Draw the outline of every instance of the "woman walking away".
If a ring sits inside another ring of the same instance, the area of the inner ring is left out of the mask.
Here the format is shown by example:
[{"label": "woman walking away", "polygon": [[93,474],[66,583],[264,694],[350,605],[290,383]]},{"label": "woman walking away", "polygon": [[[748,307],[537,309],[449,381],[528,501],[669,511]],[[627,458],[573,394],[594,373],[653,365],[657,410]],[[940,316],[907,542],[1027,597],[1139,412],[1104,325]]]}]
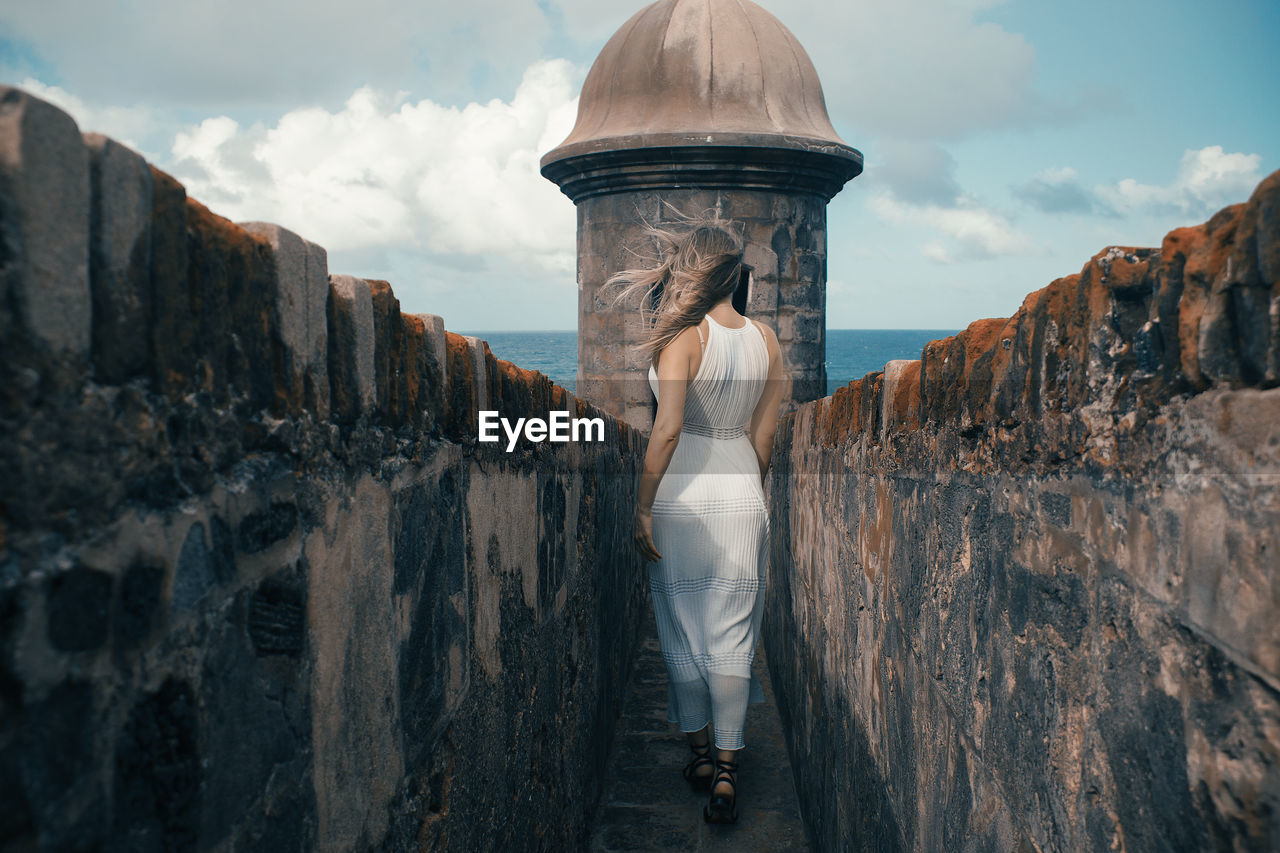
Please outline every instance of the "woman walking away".
[{"label": "woman walking away", "polygon": [[658,402],[637,496],[633,541],[644,558],[651,561],[649,580],[661,648],[669,679],[669,719],[687,733],[693,756],[682,772],[696,791],[710,791],[703,818],[712,823],[736,822],[738,753],[744,747],[743,730],[747,704],[764,700],[763,690],[751,669],[763,607],[769,522],[761,484],[769,464],[782,393],[780,348],[773,330],[736,312],[731,301],[743,269],[743,240],[727,221],[701,218],[676,229],[650,229],[661,245],[660,261],[650,268],[622,271],[609,281],[624,288],[619,299],[640,295],[648,331],[641,350],[652,359],[648,380]]}]

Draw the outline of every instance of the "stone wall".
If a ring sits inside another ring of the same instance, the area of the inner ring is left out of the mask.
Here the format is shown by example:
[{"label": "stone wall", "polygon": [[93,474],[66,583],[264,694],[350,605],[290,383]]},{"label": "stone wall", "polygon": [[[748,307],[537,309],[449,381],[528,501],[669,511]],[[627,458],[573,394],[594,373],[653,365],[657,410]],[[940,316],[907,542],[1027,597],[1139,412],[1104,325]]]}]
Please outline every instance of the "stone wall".
[{"label": "stone wall", "polygon": [[774,541],[764,640],[811,839],[818,850],[1275,850],[1280,843],[1280,260],[1280,173],[1275,173],[1245,203],[1224,209],[1202,226],[1171,231],[1159,250],[1108,248],[1075,274],[1028,295],[1012,318],[978,320],[958,335],[928,344],[919,360],[897,361],[784,418],[771,483]]},{"label": "stone wall", "polygon": [[16,89],[0,89],[0,754],[0,847],[6,849],[467,850],[573,849],[595,800],[644,602],[643,571],[631,552],[629,523],[642,436],[609,418],[603,444],[523,444],[513,453],[475,441],[478,408],[516,417],[563,409],[583,416],[600,414],[539,375],[495,359],[483,342],[448,333],[437,316],[404,314],[387,283],[329,274],[324,249],[274,225],[230,223],[185,196],[182,186],[115,141],[81,134],[68,116]]}]

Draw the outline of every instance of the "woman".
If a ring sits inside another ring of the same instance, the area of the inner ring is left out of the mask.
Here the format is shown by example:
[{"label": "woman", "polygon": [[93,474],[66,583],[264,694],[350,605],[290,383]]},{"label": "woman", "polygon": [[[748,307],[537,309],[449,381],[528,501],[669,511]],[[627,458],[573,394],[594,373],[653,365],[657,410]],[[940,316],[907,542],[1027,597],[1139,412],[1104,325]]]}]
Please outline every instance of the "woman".
[{"label": "woman", "polygon": [[681,230],[650,229],[662,246],[660,262],[651,268],[623,271],[609,280],[624,287],[622,297],[644,294],[649,331],[641,350],[653,360],[648,379],[658,402],[638,491],[634,533],[635,547],[650,562],[650,587],[663,657],[669,677],[669,719],[687,733],[693,757],[682,773],[695,790],[710,792],[703,819],[716,824],[736,822],[737,753],[742,747],[747,702],[763,701],[763,690],[751,671],[764,597],[768,520],[762,485],[769,463],[782,394],[780,349],[773,330],[736,312],[731,301],[743,269],[743,241],[727,222],[704,219],[687,222]]}]

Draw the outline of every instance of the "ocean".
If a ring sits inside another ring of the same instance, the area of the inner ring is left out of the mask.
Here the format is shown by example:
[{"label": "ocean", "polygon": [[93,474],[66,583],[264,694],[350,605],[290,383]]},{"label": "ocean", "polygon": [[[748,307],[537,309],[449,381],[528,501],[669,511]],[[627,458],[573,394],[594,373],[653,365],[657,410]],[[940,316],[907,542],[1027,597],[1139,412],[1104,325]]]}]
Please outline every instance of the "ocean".
[{"label": "ocean", "polygon": [[[923,329],[891,330],[827,329],[827,395],[852,380],[881,369],[889,360],[918,358],[926,342],[956,334],[958,330],[929,330]],[[575,391],[576,379],[577,336],[575,331],[469,331],[462,333],[486,340],[495,356],[510,361],[523,368],[540,371],[555,382]]]}]

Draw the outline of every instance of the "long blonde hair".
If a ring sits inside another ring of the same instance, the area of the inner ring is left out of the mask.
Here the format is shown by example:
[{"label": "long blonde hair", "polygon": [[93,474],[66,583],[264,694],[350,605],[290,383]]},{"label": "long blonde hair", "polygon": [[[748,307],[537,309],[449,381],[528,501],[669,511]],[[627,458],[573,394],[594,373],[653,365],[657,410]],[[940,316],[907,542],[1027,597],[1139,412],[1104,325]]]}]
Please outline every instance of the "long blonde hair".
[{"label": "long blonde hair", "polygon": [[685,328],[699,324],[713,305],[734,293],[741,279],[745,244],[739,224],[704,214],[694,217],[683,217],[674,225],[662,227],[645,222],[644,232],[658,245],[657,255],[652,264],[620,271],[606,280],[604,288],[615,292],[614,305],[631,302],[639,295],[641,316],[646,329],[645,339],[635,348],[654,362],[661,351]]}]

